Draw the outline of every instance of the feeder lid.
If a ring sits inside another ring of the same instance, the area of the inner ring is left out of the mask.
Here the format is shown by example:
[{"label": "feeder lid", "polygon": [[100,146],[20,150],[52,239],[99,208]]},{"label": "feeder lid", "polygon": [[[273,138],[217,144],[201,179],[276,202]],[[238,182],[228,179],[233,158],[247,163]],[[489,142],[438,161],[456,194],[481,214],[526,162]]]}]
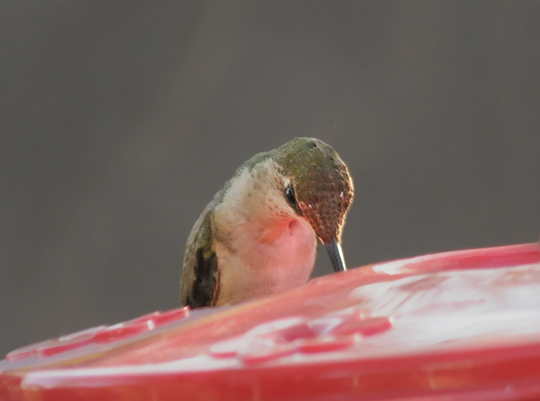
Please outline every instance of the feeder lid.
[{"label": "feeder lid", "polygon": [[0,364],[0,400],[89,400],[297,400],[511,400],[540,398],[540,257],[537,243],[512,246],[442,253],[372,265],[318,278],[295,290],[233,306],[192,311],[186,308],[154,313],[111,326],[101,326],[11,351]]}]

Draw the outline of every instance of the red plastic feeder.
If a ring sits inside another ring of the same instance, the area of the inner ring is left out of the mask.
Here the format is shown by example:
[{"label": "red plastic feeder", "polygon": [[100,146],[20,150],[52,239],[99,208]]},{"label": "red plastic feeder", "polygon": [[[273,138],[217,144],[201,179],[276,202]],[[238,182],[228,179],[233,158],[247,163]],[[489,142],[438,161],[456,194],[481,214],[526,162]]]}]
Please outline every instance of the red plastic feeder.
[{"label": "red plastic feeder", "polygon": [[308,285],[282,294],[234,306],[194,311],[183,309],[154,313],[113,326],[102,326],[19,349],[9,353],[0,364],[0,400],[215,400],[540,400],[540,256],[537,243],[503,247],[443,253],[372,265],[312,280]]}]

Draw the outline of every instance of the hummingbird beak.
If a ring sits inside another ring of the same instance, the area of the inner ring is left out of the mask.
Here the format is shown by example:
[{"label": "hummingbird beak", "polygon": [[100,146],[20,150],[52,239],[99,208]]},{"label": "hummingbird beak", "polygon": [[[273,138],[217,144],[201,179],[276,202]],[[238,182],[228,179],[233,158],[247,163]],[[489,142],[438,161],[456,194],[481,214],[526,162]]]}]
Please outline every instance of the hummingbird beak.
[{"label": "hummingbird beak", "polygon": [[337,239],[333,239],[332,242],[326,243],[324,244],[329,256],[335,272],[345,271],[347,270],[342,250],[341,243]]}]

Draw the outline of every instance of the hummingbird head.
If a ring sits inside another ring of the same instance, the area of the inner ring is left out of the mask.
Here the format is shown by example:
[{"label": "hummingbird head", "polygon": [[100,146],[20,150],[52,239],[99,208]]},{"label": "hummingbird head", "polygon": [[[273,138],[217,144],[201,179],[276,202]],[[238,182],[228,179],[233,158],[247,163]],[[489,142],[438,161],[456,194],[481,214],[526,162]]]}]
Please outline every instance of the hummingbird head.
[{"label": "hummingbird head", "polygon": [[286,200],[295,213],[308,221],[317,236],[327,249],[335,271],[341,271],[346,269],[341,249],[341,237],[346,215],[353,200],[354,190],[353,183],[347,167],[332,147],[317,138],[296,138],[276,149],[276,161],[281,168],[283,174],[289,181],[283,191]]}]

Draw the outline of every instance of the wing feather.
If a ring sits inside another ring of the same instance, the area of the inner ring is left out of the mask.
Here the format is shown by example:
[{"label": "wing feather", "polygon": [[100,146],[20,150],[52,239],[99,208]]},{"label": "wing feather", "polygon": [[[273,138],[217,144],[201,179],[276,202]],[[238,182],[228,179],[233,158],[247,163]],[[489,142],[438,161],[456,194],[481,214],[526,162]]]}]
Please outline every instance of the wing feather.
[{"label": "wing feather", "polygon": [[211,202],[204,211],[196,222],[189,236],[184,257],[184,262],[181,280],[181,299],[183,304],[192,308],[196,308],[212,306],[215,301],[219,287],[219,278],[218,261],[213,242],[212,237],[213,202]]}]

